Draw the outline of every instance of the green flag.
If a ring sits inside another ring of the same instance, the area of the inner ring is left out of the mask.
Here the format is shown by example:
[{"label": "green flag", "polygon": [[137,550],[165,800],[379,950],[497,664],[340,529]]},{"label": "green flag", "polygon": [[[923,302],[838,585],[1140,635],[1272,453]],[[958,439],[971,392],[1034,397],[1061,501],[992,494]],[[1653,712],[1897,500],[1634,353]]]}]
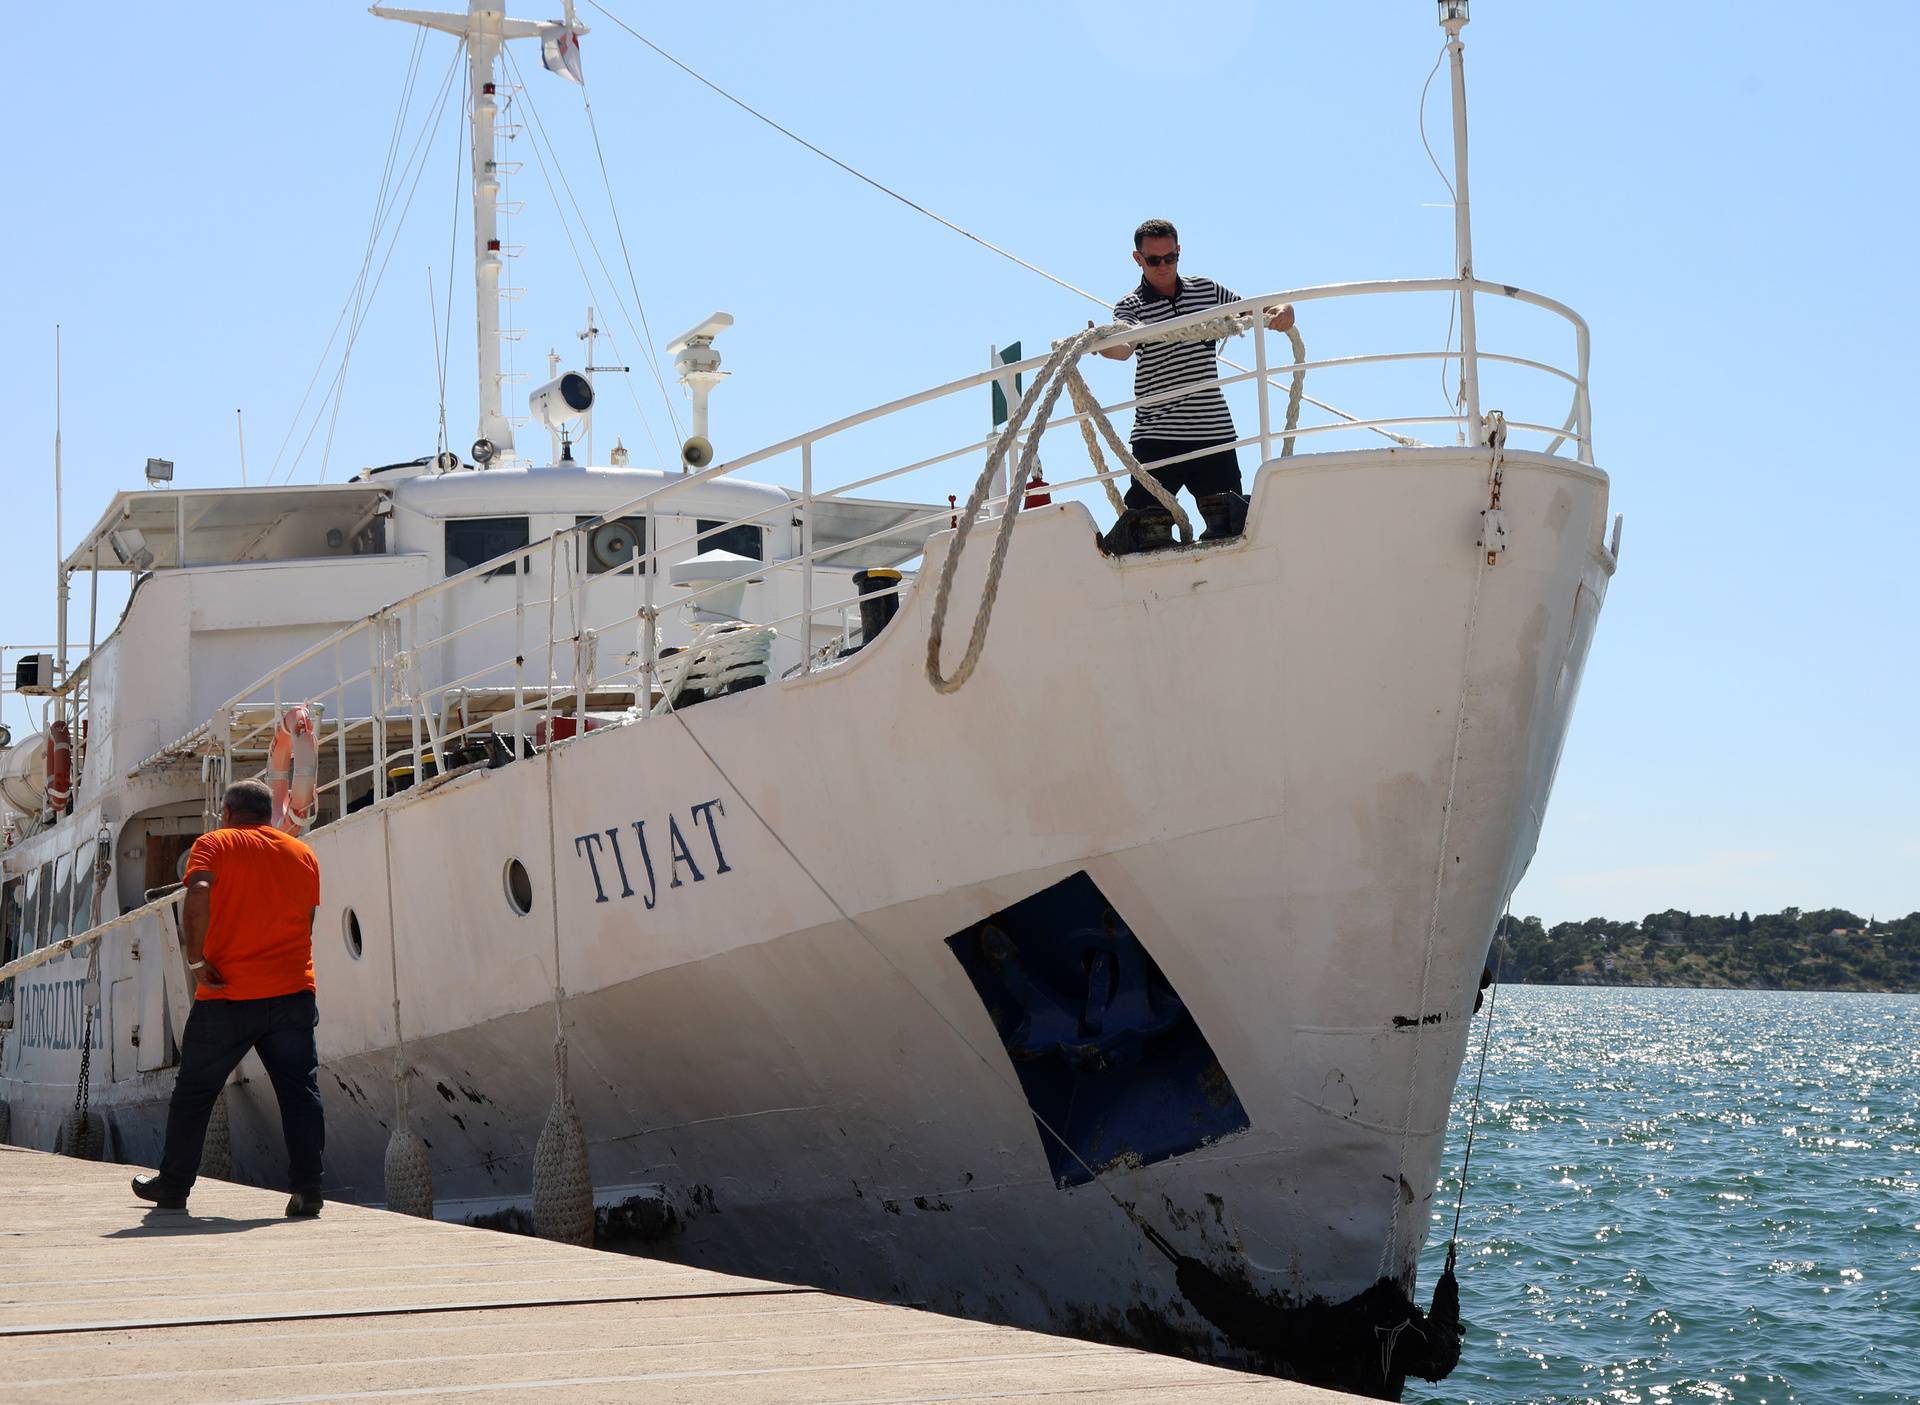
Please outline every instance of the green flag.
[{"label": "green flag", "polygon": [[[1010,408],[1003,381],[997,380],[992,383],[992,425],[997,428],[1005,424],[1009,418]],[[1006,347],[995,350],[992,354],[994,367],[1010,365],[1022,360],[1021,343],[1017,340]],[[1018,396],[1023,390],[1023,377],[1017,372],[1012,378],[1014,395]]]}]

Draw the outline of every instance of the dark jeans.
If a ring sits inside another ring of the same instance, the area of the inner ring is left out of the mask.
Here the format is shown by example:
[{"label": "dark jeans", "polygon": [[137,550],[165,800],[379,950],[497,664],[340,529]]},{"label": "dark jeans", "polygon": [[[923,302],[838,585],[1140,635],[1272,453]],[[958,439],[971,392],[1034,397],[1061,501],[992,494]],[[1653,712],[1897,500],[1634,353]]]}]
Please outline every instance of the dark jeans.
[{"label": "dark jeans", "polygon": [[196,1000],[181,1039],[180,1062],[169,1110],[160,1174],[164,1183],[185,1193],[197,1178],[211,1109],[227,1080],[249,1050],[257,1050],[271,1080],[278,1101],[289,1160],[288,1184],[290,1190],[318,1192],[321,1186],[325,1120],[317,1080],[317,1002],[312,991],[254,1000]]},{"label": "dark jeans", "polygon": [[[1154,462],[1207,448],[1203,443],[1135,437],[1130,444],[1135,457],[1169,493],[1176,493],[1184,486],[1195,498],[1227,492],[1243,493],[1242,480],[1236,449],[1224,448],[1163,468],[1153,468]],[[1136,480],[1132,481],[1124,497],[1124,504],[1129,508],[1152,506],[1158,501]],[[1220,443],[1231,444],[1231,439]]]}]

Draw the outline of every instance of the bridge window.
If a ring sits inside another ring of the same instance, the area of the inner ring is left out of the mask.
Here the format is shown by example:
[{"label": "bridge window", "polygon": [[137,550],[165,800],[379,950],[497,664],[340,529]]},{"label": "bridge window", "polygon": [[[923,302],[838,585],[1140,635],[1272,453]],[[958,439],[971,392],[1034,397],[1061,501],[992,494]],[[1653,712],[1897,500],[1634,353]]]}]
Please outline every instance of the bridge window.
[{"label": "bridge window", "polygon": [[24,927],[24,880],[15,879],[5,884],[4,897],[0,897],[0,962],[10,962],[23,954],[22,939]]},{"label": "bridge window", "polygon": [[[445,524],[446,575],[455,575],[496,557],[528,546],[530,539],[528,518],[523,517],[453,519]],[[510,564],[485,574],[484,579],[512,573],[514,565]]]},{"label": "bridge window", "polygon": [[714,533],[700,536],[695,543],[696,554],[717,549],[755,560],[764,560],[764,529],[757,524],[747,523],[719,530],[724,525],[720,519],[697,519],[696,526],[699,533]]},{"label": "bridge window", "polygon": [[90,929],[97,919],[94,910],[96,841],[89,840],[79,848],[74,857],[71,931],[77,935]]},{"label": "bridge window", "polygon": [[73,856],[69,854],[60,857],[56,864],[47,939],[49,943],[59,942],[70,934],[69,921],[69,910],[73,876]]},{"label": "bridge window", "polygon": [[27,903],[27,918],[28,938],[32,949],[38,949],[46,944],[47,917],[52,906],[53,866],[50,861],[41,865],[37,872],[29,875]]}]

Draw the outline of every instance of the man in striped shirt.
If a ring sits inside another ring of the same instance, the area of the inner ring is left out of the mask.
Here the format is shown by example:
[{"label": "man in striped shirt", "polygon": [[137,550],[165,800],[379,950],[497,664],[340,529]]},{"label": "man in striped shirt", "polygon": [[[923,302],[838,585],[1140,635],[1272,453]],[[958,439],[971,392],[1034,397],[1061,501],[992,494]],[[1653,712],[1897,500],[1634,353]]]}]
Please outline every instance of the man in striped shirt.
[{"label": "man in striped shirt", "polygon": [[[1215,341],[1149,342],[1138,347],[1134,397],[1142,399],[1196,385],[1202,388],[1137,407],[1131,437],[1133,455],[1169,493],[1187,487],[1207,523],[1202,542],[1238,536],[1244,528],[1246,505],[1237,453],[1231,446],[1237,436],[1221,388],[1207,384],[1218,377]],[[1204,277],[1181,277],[1177,270],[1180,253],[1177,230],[1167,220],[1149,219],[1135,230],[1133,260],[1144,271],[1141,283],[1114,306],[1116,320],[1137,326],[1168,321],[1239,300],[1238,294]],[[1129,509],[1157,509],[1156,499],[1136,478],[1123,499]],[[1265,310],[1268,328],[1282,333],[1294,325],[1294,309],[1288,305]],[[1121,361],[1136,353],[1132,345],[1103,350],[1102,354]],[[1153,464],[1185,455],[1195,455],[1161,469]]]}]

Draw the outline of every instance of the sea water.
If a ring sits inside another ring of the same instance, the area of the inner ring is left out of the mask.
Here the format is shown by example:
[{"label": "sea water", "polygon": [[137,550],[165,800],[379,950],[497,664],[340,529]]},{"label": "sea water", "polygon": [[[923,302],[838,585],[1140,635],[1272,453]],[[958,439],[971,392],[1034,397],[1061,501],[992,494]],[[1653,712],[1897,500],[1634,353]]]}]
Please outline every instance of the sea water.
[{"label": "sea water", "polygon": [[[1920,996],[1508,986],[1498,991],[1459,1238],[1459,1270],[1467,1332],[1459,1368],[1441,1384],[1408,1383],[1408,1402],[1799,1402],[1920,1402]],[[1421,1270],[1424,1297],[1444,1264],[1482,1045],[1485,1012],[1473,1032],[1453,1109],[1431,1240]]]}]

